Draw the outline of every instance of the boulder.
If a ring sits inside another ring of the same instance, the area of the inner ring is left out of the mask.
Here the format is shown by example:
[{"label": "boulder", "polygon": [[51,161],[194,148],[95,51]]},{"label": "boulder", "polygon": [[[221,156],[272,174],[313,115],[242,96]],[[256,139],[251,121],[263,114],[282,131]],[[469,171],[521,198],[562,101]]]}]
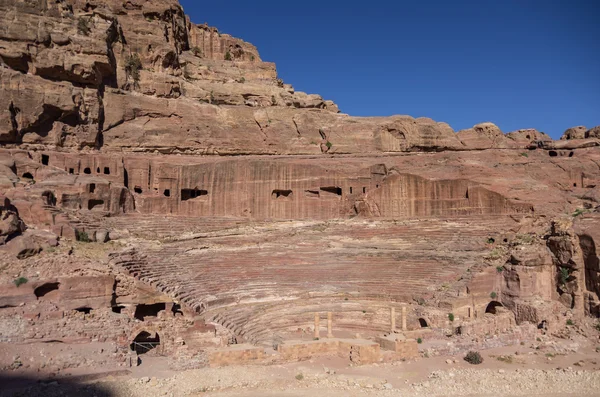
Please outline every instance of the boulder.
[{"label": "boulder", "polygon": [[575,126],[577,127],[572,127],[567,129],[563,134],[561,138],[561,140],[582,139],[586,138],[586,134],[587,128],[584,126]]}]

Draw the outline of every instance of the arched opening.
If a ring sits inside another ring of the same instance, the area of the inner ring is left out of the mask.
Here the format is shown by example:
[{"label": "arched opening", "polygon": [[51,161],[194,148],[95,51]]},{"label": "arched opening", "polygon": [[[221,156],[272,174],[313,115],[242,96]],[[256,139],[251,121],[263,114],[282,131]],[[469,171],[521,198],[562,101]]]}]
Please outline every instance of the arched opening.
[{"label": "arched opening", "polygon": [[148,317],[157,317],[159,312],[166,310],[166,303],[158,303],[156,304],[152,304],[148,305],[142,304],[136,306],[134,317],[140,321],[144,321]]},{"label": "arched opening", "polygon": [[531,139],[530,135],[526,135],[526,139]]},{"label": "arched opening", "polygon": [[363,187],[362,190],[363,194],[366,194],[366,187]]},{"label": "arched opening", "polygon": [[163,193],[165,197],[170,197],[171,193],[170,195],[170,191],[169,189],[165,189]]},{"label": "arched opening", "polygon": [[32,174],[28,172],[27,172],[22,175],[23,180],[24,179],[26,179],[33,180],[34,178]]},{"label": "arched opening", "polygon": [[135,186],[134,188],[134,192],[138,194],[142,194],[142,188],[138,186]]},{"label": "arched opening", "polygon": [[110,171],[109,167],[104,167],[103,173],[106,175],[110,175]]},{"label": "arched opening", "polygon": [[427,328],[429,326],[427,322],[424,318],[420,318],[418,319],[420,327],[423,328]]},{"label": "arched opening", "polygon": [[91,174],[91,169],[88,167],[87,166],[84,170],[84,174]]},{"label": "arched opening", "polygon": [[74,168],[69,168],[69,174],[74,174],[75,171]]},{"label": "arched opening", "polygon": [[573,157],[574,156],[574,152],[572,150],[569,154],[569,157]]},{"label": "arched opening", "polygon": [[89,193],[94,193],[95,191],[96,185],[95,183],[91,183],[89,186]]},{"label": "arched opening", "polygon": [[98,173],[99,175],[100,171],[100,167],[97,167],[96,173]]},{"label": "arched opening", "polygon": [[352,194],[353,194],[353,189],[351,186],[349,189],[349,193]]},{"label": "arched opening", "polygon": [[558,153],[555,151],[551,150],[550,152],[549,150],[549,155],[550,157],[554,157],[558,156]]},{"label": "arched opening", "polygon": [[151,333],[146,331],[142,331],[136,336],[130,345],[130,349],[135,352],[139,355],[147,353],[152,350],[160,346],[160,338],[158,333]]},{"label": "arched opening", "polygon": [[61,283],[55,282],[53,283],[46,283],[34,289],[34,293],[37,299],[38,298],[45,297],[45,296],[54,291],[58,291],[60,284]]},{"label": "arched opening", "polygon": [[485,313],[489,313],[494,315],[498,313],[497,309],[500,307],[502,307],[504,306],[500,303],[496,301],[491,301],[487,306],[485,312]]}]

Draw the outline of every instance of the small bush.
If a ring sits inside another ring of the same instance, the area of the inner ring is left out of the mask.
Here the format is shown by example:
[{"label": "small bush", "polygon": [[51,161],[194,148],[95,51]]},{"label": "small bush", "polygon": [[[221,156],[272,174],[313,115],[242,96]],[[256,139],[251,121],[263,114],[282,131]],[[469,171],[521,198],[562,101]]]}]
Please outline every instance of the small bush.
[{"label": "small bush", "polygon": [[495,239],[491,238],[488,238],[486,242],[488,243],[486,244],[493,244],[495,243]]},{"label": "small bush", "polygon": [[128,75],[131,76],[136,84],[140,81],[140,71],[142,68],[142,63],[139,54],[135,53],[128,56],[125,61],[125,70]]},{"label": "small bush", "polygon": [[448,319],[452,322],[454,321],[455,317],[453,313],[449,313],[448,315]]},{"label": "small bush", "polygon": [[251,55],[251,61],[255,61],[255,56],[253,55]]},{"label": "small bush", "polygon": [[503,356],[499,356],[498,355],[497,360],[503,362],[510,364],[513,363],[513,356],[511,355],[501,355]]},{"label": "small bush", "polygon": [[91,242],[91,240],[88,235],[87,232],[83,231],[78,231],[77,229],[76,234],[76,240],[81,242],[85,242],[87,243]]},{"label": "small bush", "polygon": [[476,364],[480,364],[483,362],[483,358],[481,356],[479,352],[473,351],[469,351],[464,358],[464,360],[471,364],[478,365]]},{"label": "small bush", "polygon": [[304,378],[303,374],[297,374],[295,377],[295,379],[299,380],[299,381],[304,379]]},{"label": "small bush", "polygon": [[327,141],[326,144],[327,148],[330,149],[332,149],[330,148],[334,145],[329,141]]},{"label": "small bush", "polygon": [[231,61],[232,59],[231,53],[228,50],[225,54],[224,59],[227,61]]},{"label": "small bush", "polygon": [[246,79],[245,81],[245,77],[240,77],[242,78],[238,79],[238,82],[243,84],[244,82],[245,84]]},{"label": "small bush", "polygon": [[600,331],[600,321],[598,322],[594,325],[594,328],[598,331]]},{"label": "small bush", "polygon": [[14,285],[15,283],[16,287],[20,287],[22,285],[27,283],[28,281],[28,279],[24,277],[20,277],[14,280]]},{"label": "small bush", "polygon": [[366,312],[366,310],[363,310],[362,313],[365,314]]},{"label": "small bush", "polygon": [[86,18],[82,17],[79,17],[77,25],[77,29],[78,33],[83,35],[85,36],[89,36],[91,29],[89,25],[90,20]]},{"label": "small bush", "polygon": [[570,319],[569,318],[566,322],[566,325],[569,326],[573,326],[574,324],[574,322]]},{"label": "small bush", "polygon": [[423,341],[422,338],[418,337],[420,338],[417,338],[417,342],[418,344],[422,344]]},{"label": "small bush", "polygon": [[490,294],[490,298],[492,299],[496,299],[497,297],[497,293],[495,292],[491,292]]},{"label": "small bush", "polygon": [[272,106],[276,106],[277,104],[277,103],[276,99],[274,95],[272,95],[271,100]]},{"label": "small bush", "polygon": [[504,271],[504,267],[502,266],[497,266],[496,269],[498,273],[502,273]]},{"label": "small bush", "polygon": [[196,46],[191,49],[193,50],[191,50],[194,55],[195,56],[200,57],[202,56],[202,52],[200,48],[197,46]]},{"label": "small bush", "polygon": [[559,275],[561,284],[564,285],[567,283],[568,279],[570,276],[570,272],[568,268],[564,267],[560,267],[559,272],[560,270],[560,274]]},{"label": "small bush", "polygon": [[585,210],[583,209],[577,209],[572,215],[574,218],[584,214],[585,212]]},{"label": "small bush", "polygon": [[528,157],[528,153],[524,153],[526,152],[522,153],[521,152],[521,156],[526,157]]}]

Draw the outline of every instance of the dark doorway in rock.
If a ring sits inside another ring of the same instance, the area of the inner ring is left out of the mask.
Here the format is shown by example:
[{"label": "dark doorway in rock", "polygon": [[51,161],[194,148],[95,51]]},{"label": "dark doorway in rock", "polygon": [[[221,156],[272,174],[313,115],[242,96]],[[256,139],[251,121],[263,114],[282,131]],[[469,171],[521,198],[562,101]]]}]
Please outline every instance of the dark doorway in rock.
[{"label": "dark doorway in rock", "polygon": [[321,187],[320,190],[321,191],[326,193],[335,195],[340,196],[342,195],[342,190],[340,187],[336,187],[330,186],[328,187]]},{"label": "dark doorway in rock", "polygon": [[502,307],[504,306],[500,303],[496,301],[491,301],[487,306],[485,312],[486,313],[494,314],[494,315],[498,313],[497,309],[500,307]]},{"label": "dark doorway in rock", "polygon": [[142,194],[142,192],[143,192],[141,187],[137,186],[134,187],[134,192],[138,194]]},{"label": "dark doorway in rock", "polygon": [[568,157],[573,157],[574,156],[574,152],[570,152]]},{"label": "dark doorway in rock", "polygon": [[558,155],[559,154],[555,151],[551,150],[550,152],[549,150],[549,156],[552,157],[557,157]]},{"label": "dark doorway in rock", "polygon": [[320,195],[318,190],[305,190],[305,197],[314,198],[319,198]]},{"label": "dark doorway in rock", "polygon": [[104,167],[103,173],[106,175],[110,175],[110,168],[108,167]]},{"label": "dark doorway in rock", "polygon": [[104,201],[102,200],[89,200],[88,203],[88,210],[92,210],[96,209],[97,210],[101,210],[104,204]]},{"label": "dark doorway in rock", "polygon": [[82,307],[74,309],[78,312],[86,314],[86,315],[91,313],[92,308],[86,307]]},{"label": "dark doorway in rock", "polygon": [[169,197],[171,196],[170,191],[170,189],[165,189],[163,193],[165,197]]},{"label": "dark doorway in rock", "polygon": [[209,195],[207,190],[199,189],[182,189],[181,192],[181,200],[184,201],[197,198],[198,197]]},{"label": "dark doorway in rock", "polygon": [[75,172],[74,168],[69,168],[69,174],[74,174],[74,170]]},{"label": "dark doorway in rock", "polygon": [[366,187],[363,187],[362,190],[363,194],[366,194]]},{"label": "dark doorway in rock", "polygon": [[181,309],[181,305],[179,304],[173,304],[172,308],[171,310],[174,316],[178,315],[182,315],[183,317],[183,313]]},{"label": "dark doorway in rock", "polygon": [[130,349],[138,354],[138,355],[145,354],[152,350],[157,348],[160,344],[160,338],[158,333],[151,333],[146,331],[142,331],[136,336],[130,345]]},{"label": "dark doorway in rock", "polygon": [[95,191],[96,185],[95,183],[91,183],[89,186],[89,193],[94,193]]},{"label": "dark doorway in rock", "polygon": [[97,167],[96,173],[98,173],[99,175],[100,171],[100,167]]},{"label": "dark doorway in rock", "polygon": [[41,285],[34,289],[34,293],[37,298],[41,298],[45,296],[53,291],[58,291],[60,284],[59,282],[55,282],[51,283],[46,283]]},{"label": "dark doorway in rock", "polygon": [[47,166],[48,164],[49,166],[49,156],[44,154],[42,154],[41,161],[42,159],[42,164]]},{"label": "dark doorway in rock", "polygon": [[276,189],[272,191],[272,199],[280,199],[291,198],[293,194],[292,190],[284,190]]},{"label": "dark doorway in rock", "polygon": [[143,304],[137,305],[135,312],[134,317],[139,320],[144,321],[146,317],[157,317],[158,313],[166,309],[166,303],[158,303],[156,304],[148,304],[150,305]]},{"label": "dark doorway in rock", "polygon": [[42,194],[42,196],[46,205],[49,206],[56,206],[57,200],[53,192],[51,191],[44,191]]},{"label": "dark doorway in rock", "polygon": [[84,174],[91,174],[91,169],[88,167],[84,169]]},{"label": "dark doorway in rock", "polygon": [[419,318],[418,320],[421,328],[427,328],[429,326],[427,322],[424,318]]},{"label": "dark doorway in rock", "polygon": [[125,309],[125,306],[113,306],[111,309],[113,313],[121,314],[123,309]]},{"label": "dark doorway in rock", "polygon": [[26,179],[33,180],[34,178],[32,174],[28,172],[27,172],[22,175],[23,180],[24,179]]}]

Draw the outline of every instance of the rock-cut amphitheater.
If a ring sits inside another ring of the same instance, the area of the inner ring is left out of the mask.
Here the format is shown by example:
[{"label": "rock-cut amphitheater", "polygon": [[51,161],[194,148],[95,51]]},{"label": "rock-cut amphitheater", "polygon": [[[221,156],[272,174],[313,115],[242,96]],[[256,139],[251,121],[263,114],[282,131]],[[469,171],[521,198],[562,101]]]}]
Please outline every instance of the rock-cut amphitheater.
[{"label": "rock-cut amphitheater", "polygon": [[[74,349],[69,357],[58,355],[46,369],[55,372],[88,362],[76,356],[76,350],[97,343],[111,343],[114,349],[98,356],[90,366],[136,366],[152,355],[166,356],[175,368],[292,361],[322,354],[336,354],[357,364],[419,356],[419,342],[454,338],[468,344],[494,337],[494,343],[508,345],[540,335],[562,332],[565,322],[600,316],[600,268],[595,241],[600,241],[600,127],[571,127],[559,141],[533,128],[504,133],[490,122],[457,132],[444,122],[407,116],[355,117],[342,113],[333,101],[299,91],[278,78],[274,63],[264,62],[255,46],[211,27],[192,23],[177,1],[139,0],[0,0],[0,350],[23,346],[60,344]],[[30,365],[0,353],[0,369],[19,371]]]}]

